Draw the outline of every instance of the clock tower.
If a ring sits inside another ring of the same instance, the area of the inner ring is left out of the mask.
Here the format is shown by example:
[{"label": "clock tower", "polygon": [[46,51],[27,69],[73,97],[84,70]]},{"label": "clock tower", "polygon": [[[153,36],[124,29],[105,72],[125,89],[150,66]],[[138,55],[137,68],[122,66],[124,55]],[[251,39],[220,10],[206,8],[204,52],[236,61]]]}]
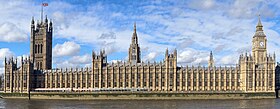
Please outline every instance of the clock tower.
[{"label": "clock tower", "polygon": [[256,31],[254,36],[253,37],[252,43],[253,43],[252,49],[252,53],[254,60],[255,64],[261,64],[266,60],[264,60],[267,54],[267,41],[266,36],[263,31],[263,27],[260,19],[260,17],[259,15],[258,23],[256,27]]}]

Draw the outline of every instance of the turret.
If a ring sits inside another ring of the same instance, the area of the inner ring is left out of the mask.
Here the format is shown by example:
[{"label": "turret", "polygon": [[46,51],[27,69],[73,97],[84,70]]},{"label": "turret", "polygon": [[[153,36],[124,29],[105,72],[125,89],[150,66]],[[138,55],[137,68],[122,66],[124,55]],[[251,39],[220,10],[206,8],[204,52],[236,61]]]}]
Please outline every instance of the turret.
[{"label": "turret", "polygon": [[92,54],[92,59],[94,59],[96,55],[93,49]]},{"label": "turret", "polygon": [[35,30],[35,24],[34,17],[32,17],[31,24],[31,30]]},{"label": "turret", "polygon": [[177,51],[178,50],[174,49],[173,53],[168,54],[168,49],[166,49],[165,60],[165,65],[169,67],[172,67],[176,68],[177,66]]},{"label": "turret", "polygon": [[165,58],[167,58],[169,54],[168,49],[167,47],[165,53]]},{"label": "turret", "polygon": [[107,62],[107,57],[105,53],[105,50],[100,50],[100,52],[98,56],[93,50],[92,55],[92,66],[93,64],[92,68],[95,69],[100,69],[104,66],[106,66]]},{"label": "turret", "polygon": [[177,57],[177,49],[175,48],[174,52],[174,56]]},{"label": "turret", "polygon": [[214,61],[212,52],[211,50],[208,63],[208,67],[213,67],[214,65]]},{"label": "turret", "polygon": [[49,23],[48,22],[47,16],[46,14],[45,20],[45,24]]},{"label": "turret", "polygon": [[49,24],[49,32],[52,33],[53,28],[52,23],[52,19]]},{"label": "turret", "polygon": [[5,63],[4,62],[5,66],[7,62],[6,61],[6,57],[5,55],[4,61]]}]

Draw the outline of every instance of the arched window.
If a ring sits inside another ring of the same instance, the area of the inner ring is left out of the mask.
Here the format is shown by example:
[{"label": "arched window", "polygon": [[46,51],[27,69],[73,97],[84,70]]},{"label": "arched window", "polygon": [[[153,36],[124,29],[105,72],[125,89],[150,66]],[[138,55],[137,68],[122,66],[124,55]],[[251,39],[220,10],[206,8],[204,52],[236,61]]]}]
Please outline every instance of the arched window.
[{"label": "arched window", "polygon": [[41,49],[40,47],[41,51],[40,53],[42,53],[43,45],[41,43]]},{"label": "arched window", "polygon": [[38,61],[36,67],[37,65],[37,69],[39,69],[39,63]]},{"label": "arched window", "polygon": [[37,53],[40,53],[40,44],[38,44],[37,47]]},{"label": "arched window", "polygon": [[42,69],[42,62],[40,62],[40,69]]},{"label": "arched window", "polygon": [[95,68],[98,68],[98,63],[95,63]]},{"label": "arched window", "polygon": [[35,48],[35,55],[37,52],[37,46],[36,44],[34,50]]}]

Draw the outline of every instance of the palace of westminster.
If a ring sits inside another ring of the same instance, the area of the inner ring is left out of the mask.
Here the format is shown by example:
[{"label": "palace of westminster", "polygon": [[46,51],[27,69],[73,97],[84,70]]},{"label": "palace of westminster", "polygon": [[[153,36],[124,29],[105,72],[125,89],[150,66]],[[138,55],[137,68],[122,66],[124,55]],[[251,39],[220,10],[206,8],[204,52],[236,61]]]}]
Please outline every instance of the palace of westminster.
[{"label": "palace of westminster", "polygon": [[35,23],[33,18],[31,22],[30,54],[29,58],[21,58],[20,63],[17,63],[17,60],[12,58],[5,59],[4,88],[4,92],[11,93],[15,92],[20,93],[26,93],[29,91],[42,91],[51,92],[55,91],[80,92],[94,92],[133,91],[156,92],[165,92],[169,93],[184,92],[188,93],[221,92],[236,92],[240,93],[253,92],[275,92],[275,70],[276,58],[275,54],[271,55],[267,53],[267,39],[264,33],[262,24],[259,18],[255,34],[252,38],[252,53],[241,54],[238,62],[236,66],[228,67],[214,66],[214,62],[212,52],[210,53],[208,65],[207,67],[199,66],[187,66],[181,67],[177,66],[177,50],[169,51],[167,48],[165,52],[165,57],[163,62],[152,62],[143,63],[141,60],[141,52],[135,25],[134,23],[134,31],[132,35],[131,42],[128,52],[128,62],[108,63],[106,54],[104,50],[101,50],[100,53],[92,52],[92,63],[91,68],[79,68],[81,69],[72,68],[64,69],[52,68],[52,47],[53,27],[52,22],[45,18],[45,20]]}]

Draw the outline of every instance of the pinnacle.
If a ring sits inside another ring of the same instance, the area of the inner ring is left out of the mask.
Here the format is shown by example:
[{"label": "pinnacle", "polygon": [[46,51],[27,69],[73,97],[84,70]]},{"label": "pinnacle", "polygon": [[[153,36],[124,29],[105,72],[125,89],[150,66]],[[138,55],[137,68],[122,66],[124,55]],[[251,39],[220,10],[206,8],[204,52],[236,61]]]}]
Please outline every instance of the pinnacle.
[{"label": "pinnacle", "polygon": [[262,26],[260,15],[258,17],[258,22],[257,26]]},{"label": "pinnacle", "polygon": [[134,33],[136,33],[136,22],[134,22]]}]

